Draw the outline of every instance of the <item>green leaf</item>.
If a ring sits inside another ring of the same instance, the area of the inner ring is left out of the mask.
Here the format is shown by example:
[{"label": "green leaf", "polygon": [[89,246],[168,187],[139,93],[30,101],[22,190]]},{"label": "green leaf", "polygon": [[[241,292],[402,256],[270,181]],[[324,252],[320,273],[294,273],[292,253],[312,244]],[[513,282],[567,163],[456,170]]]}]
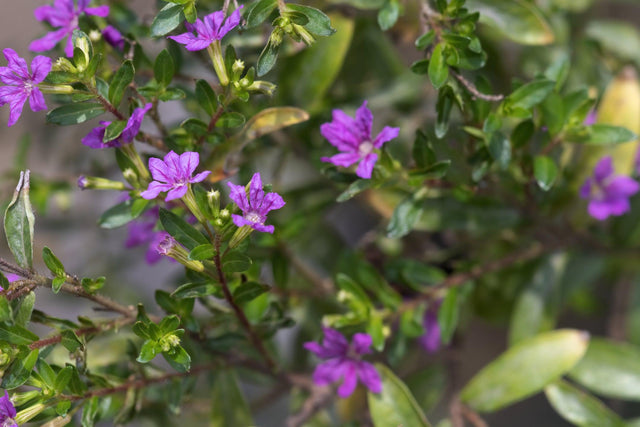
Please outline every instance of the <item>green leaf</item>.
[{"label": "green leaf", "polygon": [[209,244],[208,239],[200,232],[177,215],[163,208],[161,208],[159,212],[159,218],[165,230],[180,243],[185,246],[189,251],[200,245]]},{"label": "green leaf", "polygon": [[98,414],[100,401],[98,396],[93,396],[84,403],[82,410],[82,414],[81,423],[82,427],[93,427],[95,422],[98,418]]},{"label": "green leaf", "polygon": [[169,87],[171,88],[167,88],[158,95],[158,99],[163,102],[178,100],[185,98],[186,96],[185,92],[177,88],[173,88]]},{"label": "green leaf", "polygon": [[234,370],[227,369],[225,370],[218,370],[214,377],[212,394],[211,399],[211,415],[208,423],[213,426],[251,426],[255,425],[252,419],[247,403],[241,390]]},{"label": "green leaf", "polygon": [[409,170],[409,184],[413,186],[421,186],[424,181],[428,180],[432,180],[441,179],[445,177],[450,168],[451,164],[451,160],[442,160],[444,161],[439,161],[429,166],[420,169],[414,170]]},{"label": "green leaf", "polygon": [[256,282],[244,282],[233,291],[233,298],[237,304],[243,304],[249,302],[253,300],[259,296],[270,290],[270,286]]},{"label": "green leaf", "polygon": [[52,281],[52,288],[53,292],[57,294],[63,285],[65,283],[66,279],[65,277],[54,277]]},{"label": "green leaf", "polygon": [[161,9],[159,13],[154,19],[151,26],[151,37],[159,37],[164,36],[179,26],[182,21],[182,14],[183,6],[173,3],[169,3]]},{"label": "green leaf", "polygon": [[593,338],[589,344],[587,351],[583,358],[569,373],[569,377],[579,384],[603,396],[618,399],[640,401],[640,347],[620,342],[616,342],[601,338]]},{"label": "green leaf", "polygon": [[608,408],[599,400],[564,381],[559,380],[545,387],[545,394],[550,403],[556,411],[566,420],[575,426],[586,427],[625,427],[625,424],[621,418]]},{"label": "green leaf", "polygon": [[273,42],[271,38],[270,38],[267,44],[260,54],[256,67],[256,71],[259,78],[271,70],[275,64],[278,56],[280,45]]},{"label": "green leaf", "polygon": [[201,79],[196,82],[196,87],[195,92],[198,103],[209,116],[213,116],[217,109],[217,98],[215,93],[209,84],[209,83]]},{"label": "green leaf", "polygon": [[156,341],[148,340],[144,342],[139,354],[136,360],[140,363],[147,363],[154,359],[159,352],[161,351]]},{"label": "green leaf", "polygon": [[631,60],[640,66],[640,32],[636,26],[630,23],[627,23],[621,20],[612,21],[598,20],[589,20],[586,26],[585,32],[585,36],[599,43],[603,50],[614,54],[626,60]]},{"label": "green leaf", "polygon": [[534,337],[521,341],[494,360],[473,377],[461,392],[461,401],[479,411],[488,412],[497,410],[539,392],[546,386],[570,370],[583,357],[589,342],[589,337],[587,333],[577,330],[565,329],[540,334]]},{"label": "green leaf", "polygon": [[197,10],[195,4],[195,0],[194,1],[186,2],[188,3],[184,4],[183,13],[187,21],[192,24],[197,20]]},{"label": "green leaf", "polygon": [[251,28],[259,25],[266,20],[277,7],[277,0],[259,0],[252,4],[249,8],[245,15],[246,23],[247,21],[246,28]]},{"label": "green leaf", "polygon": [[520,109],[528,110],[541,102],[553,91],[555,84],[553,81],[545,79],[537,79],[518,88],[505,99],[502,104],[505,110]]},{"label": "green leaf", "polygon": [[440,328],[441,341],[445,344],[448,344],[453,336],[458,322],[461,302],[459,296],[459,288],[453,287],[448,290],[446,295],[438,312],[438,324]]},{"label": "green leaf", "polygon": [[197,298],[210,295],[216,293],[217,288],[214,284],[210,283],[187,283],[180,286],[172,293],[171,292],[171,297],[178,299],[191,298]]},{"label": "green leaf", "polygon": [[430,427],[430,424],[413,396],[405,384],[390,370],[385,366],[381,364],[376,364],[375,366],[382,379],[382,388],[381,393],[367,392],[369,408],[374,427],[404,426],[419,427]]},{"label": "green leaf", "polygon": [[119,137],[122,133],[125,127],[127,126],[128,122],[124,120],[118,120],[110,123],[105,129],[103,140],[103,144],[114,140]]},{"label": "green leaf", "polygon": [[78,349],[83,347],[84,345],[77,335],[73,330],[69,329],[64,329],[66,330],[61,331],[61,343],[69,352],[73,353]]},{"label": "green leaf", "polygon": [[223,272],[227,273],[242,272],[248,270],[252,264],[252,260],[246,255],[240,252],[236,251],[230,251],[223,256],[222,261],[222,268]]},{"label": "green leaf", "polygon": [[589,126],[582,126],[575,128],[568,129],[563,135],[565,141],[569,142],[599,145],[610,145],[623,143],[636,140],[638,138],[636,134],[626,128],[622,127],[604,124],[596,124]]},{"label": "green leaf", "polygon": [[444,85],[448,78],[449,74],[449,70],[444,53],[445,44],[439,42],[435,47],[430,58],[428,68],[428,76],[434,88],[439,89]]},{"label": "green leaf", "polygon": [[354,197],[358,194],[370,188],[373,184],[371,179],[358,179],[350,184],[345,191],[344,191],[337,197],[336,201],[340,203],[349,200]]},{"label": "green leaf", "polygon": [[51,123],[65,126],[79,124],[103,114],[105,111],[103,106],[98,103],[79,103],[67,104],[49,111],[46,119],[48,123]]},{"label": "green leaf", "polygon": [[30,321],[34,306],[35,302],[35,293],[31,291],[21,299],[19,307],[16,311],[14,307],[14,322],[16,326],[26,327]]},{"label": "green leaf", "polygon": [[212,259],[216,252],[214,247],[209,243],[203,244],[195,247],[194,249],[190,251],[188,258],[190,260],[196,260],[200,261],[205,260]]},{"label": "green leaf", "polygon": [[33,264],[33,250],[34,228],[35,219],[29,197],[30,181],[30,171],[20,172],[20,178],[12,199],[5,212],[4,221],[4,228],[9,248],[14,256],[17,263],[24,268],[31,269]]},{"label": "green leaf", "polygon": [[124,95],[126,89],[133,81],[135,72],[132,60],[125,60],[120,68],[116,72],[111,80],[108,97],[113,106],[118,107]]},{"label": "green leaf", "polygon": [[308,22],[304,26],[308,31],[317,36],[330,36],[337,31],[332,27],[330,18],[323,12],[315,8],[297,4],[287,3],[287,10],[295,11],[303,14],[308,20]]},{"label": "green leaf", "polygon": [[137,208],[135,213],[132,209],[136,206],[136,202],[130,199],[110,208],[102,214],[98,222],[98,223],[101,228],[110,229],[117,228],[125,225],[139,216],[143,211]]},{"label": "green leaf", "polygon": [[418,168],[424,168],[431,165],[437,161],[437,158],[430,140],[429,139],[426,134],[419,130],[416,131],[416,136],[412,151],[412,155],[415,163]]},{"label": "green leaf", "polygon": [[476,11],[480,12],[480,22],[484,23],[496,29],[504,36],[518,43],[528,45],[545,45],[553,43],[555,38],[553,31],[551,27],[537,7],[525,0],[514,0],[510,1],[498,0],[468,0],[465,5],[471,12]]},{"label": "green leaf", "polygon": [[547,191],[551,189],[558,175],[558,170],[554,161],[550,158],[546,156],[536,156],[534,160],[534,174],[537,184],[542,190]]},{"label": "green leaf", "polygon": [[74,367],[68,365],[59,371],[56,377],[54,384],[54,388],[57,393],[62,393],[71,379],[73,375]]},{"label": "green leaf", "polygon": [[245,123],[245,116],[240,113],[236,112],[228,112],[222,114],[216,123],[216,127],[228,129],[229,128],[235,128],[241,126]]},{"label": "green leaf", "polygon": [[14,361],[4,373],[2,379],[0,386],[4,389],[10,390],[18,387],[24,384],[29,378],[38,358],[39,351],[38,349],[34,349],[25,356],[17,357]]},{"label": "green leaf", "polygon": [[397,0],[386,0],[384,6],[379,10],[377,18],[379,26],[383,31],[387,31],[395,25],[399,16],[400,8],[399,4]]},{"label": "green leaf", "polygon": [[173,59],[171,55],[167,49],[163,49],[157,57],[154,64],[154,75],[155,79],[161,87],[167,87],[171,82],[173,78],[175,71],[175,67]]},{"label": "green leaf", "polygon": [[309,120],[309,114],[301,108],[284,106],[285,107],[274,107],[263,109],[252,117],[247,122],[242,131],[243,135],[243,140],[246,142],[281,129],[287,127]]},{"label": "green leaf", "polygon": [[499,164],[502,169],[506,169],[511,161],[511,146],[510,142],[506,136],[502,132],[498,131],[492,133],[489,138],[488,144],[488,148],[489,152],[495,161]]},{"label": "green leaf", "polygon": [[[0,295],[0,322],[4,322],[11,321],[13,317],[12,308],[5,295]],[[7,286],[3,286],[3,289],[7,289]]]},{"label": "green leaf", "polygon": [[412,229],[422,214],[422,202],[414,200],[414,196],[410,196],[399,203],[397,207],[394,210],[387,228],[387,236],[393,238],[398,238],[407,235]]},{"label": "green leaf", "polygon": [[61,262],[53,253],[48,247],[44,247],[42,252],[43,260],[45,264],[54,275],[55,276],[65,277],[66,274],[64,266]]}]

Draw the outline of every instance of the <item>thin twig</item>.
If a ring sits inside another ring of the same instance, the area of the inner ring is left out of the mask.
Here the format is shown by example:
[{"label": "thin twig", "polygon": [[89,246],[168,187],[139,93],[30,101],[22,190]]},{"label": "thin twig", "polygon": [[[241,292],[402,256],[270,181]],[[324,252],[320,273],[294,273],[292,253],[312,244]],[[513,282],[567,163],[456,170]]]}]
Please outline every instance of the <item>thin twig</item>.
[{"label": "thin twig", "polygon": [[[106,331],[124,326],[132,323],[136,319],[132,317],[128,317],[124,318],[121,318],[108,321],[95,326],[81,328],[74,330],[74,333],[79,336],[94,334]],[[45,347],[59,343],[62,341],[63,335],[59,334],[33,342],[28,346],[31,350]]]},{"label": "thin twig", "polygon": [[319,411],[330,404],[333,400],[335,393],[331,387],[316,387],[312,389],[311,394],[303,404],[301,408],[297,413],[290,416],[287,420],[287,427],[302,427],[306,422],[308,420]]},{"label": "thin twig", "polygon": [[452,70],[451,71],[452,75],[475,97],[481,99],[494,102],[500,101],[505,98],[503,94],[491,95],[482,93],[476,88],[474,84],[467,80],[460,74]]},{"label": "thin twig", "polygon": [[480,415],[465,405],[460,404],[460,407],[462,414],[473,426],[478,427],[488,427],[488,425],[480,416]]}]

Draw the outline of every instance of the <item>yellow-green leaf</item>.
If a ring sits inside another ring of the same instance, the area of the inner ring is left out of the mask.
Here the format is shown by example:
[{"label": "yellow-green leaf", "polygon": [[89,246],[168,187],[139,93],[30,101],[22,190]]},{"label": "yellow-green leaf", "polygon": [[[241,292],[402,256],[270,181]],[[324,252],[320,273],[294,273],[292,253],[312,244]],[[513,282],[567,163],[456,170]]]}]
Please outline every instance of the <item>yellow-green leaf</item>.
[{"label": "yellow-green leaf", "polygon": [[276,107],[264,109],[250,119],[245,125],[243,129],[244,139],[245,142],[258,138],[264,135],[286,127],[294,125],[305,121],[309,119],[309,113],[299,108],[286,106],[284,107]]},{"label": "yellow-green leaf", "polygon": [[545,389],[545,394],[547,398],[556,411],[565,419],[574,425],[582,427],[623,427],[625,424],[621,418],[608,408],[600,401],[594,397],[580,390],[566,382],[559,380],[548,385]]}]

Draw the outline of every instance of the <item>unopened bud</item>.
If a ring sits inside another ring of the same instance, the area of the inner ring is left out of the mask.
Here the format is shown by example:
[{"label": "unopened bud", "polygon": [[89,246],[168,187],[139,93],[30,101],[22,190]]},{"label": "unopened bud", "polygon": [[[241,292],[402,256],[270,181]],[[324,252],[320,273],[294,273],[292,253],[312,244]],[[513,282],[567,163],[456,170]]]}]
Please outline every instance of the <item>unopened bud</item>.
[{"label": "unopened bud", "polygon": [[232,68],[232,80],[238,80],[242,74],[244,70],[245,66],[244,61],[238,59],[233,63]]},{"label": "unopened bud", "polygon": [[189,260],[189,254],[184,247],[179,244],[173,237],[168,234],[157,246],[157,250],[160,255],[167,256],[174,259],[186,267],[194,271],[200,272],[204,272],[205,268],[202,262],[194,260]]},{"label": "unopened bud", "polygon": [[259,80],[260,81],[254,81],[251,85],[247,87],[247,90],[262,93],[269,96],[272,96],[277,87],[276,85],[272,83],[267,81],[263,81]]},{"label": "unopened bud", "polygon": [[88,177],[83,175],[78,178],[77,185],[82,190],[88,189],[111,190],[128,190],[124,183],[117,181],[110,180],[105,178],[97,177]]},{"label": "unopened bud", "polygon": [[228,219],[230,217],[230,213],[228,209],[222,209],[221,211],[220,209],[219,217],[224,220],[224,219]]},{"label": "unopened bud", "polygon": [[[47,405],[40,403],[22,410],[18,412],[14,420],[16,424],[21,425],[27,422],[33,418],[47,408]],[[6,424],[6,420],[4,425],[12,425],[10,424]]]},{"label": "unopened bud", "polygon": [[315,38],[307,29],[302,26],[297,24],[293,24],[293,30],[306,45],[309,46],[315,42]]},{"label": "unopened bud", "polygon": [[58,71],[66,72],[75,73],[78,71],[77,69],[68,59],[64,57],[60,57],[53,65],[52,67],[52,71],[53,71],[60,72]]},{"label": "unopened bud", "polygon": [[207,199],[209,207],[213,216],[217,216],[219,214],[220,206],[220,192],[216,190],[212,190],[208,192],[207,193]]}]

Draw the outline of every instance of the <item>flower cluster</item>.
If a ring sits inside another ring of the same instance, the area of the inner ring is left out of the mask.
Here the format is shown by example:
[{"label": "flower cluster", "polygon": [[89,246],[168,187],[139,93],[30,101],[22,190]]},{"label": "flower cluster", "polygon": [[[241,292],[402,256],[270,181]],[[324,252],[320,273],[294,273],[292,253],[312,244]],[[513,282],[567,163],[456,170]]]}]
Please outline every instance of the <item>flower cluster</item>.
[{"label": "flower cluster", "polygon": [[318,385],[327,385],[339,381],[342,377],[342,382],[338,390],[338,396],[345,398],[351,395],[355,390],[358,379],[373,393],[380,393],[382,389],[382,382],[379,374],[373,365],[361,360],[361,356],[371,353],[372,338],[368,334],[360,333],[355,333],[351,344],[341,333],[334,329],[327,327],[323,328],[324,338],[321,344],[314,342],[306,342],[303,347],[325,361],[317,366],[313,374],[313,380]]},{"label": "flower cluster", "polygon": [[104,17],[108,16],[109,12],[109,6],[88,7],[91,0],[77,0],[77,7],[74,3],[74,0],[55,0],[54,5],[45,5],[39,7],[34,10],[34,15],[38,21],[46,21],[56,29],[43,37],[32,42],[29,48],[35,52],[41,52],[53,49],[55,45],[66,37],[65,54],[69,57],[73,57],[73,49],[72,34],[74,30],[78,28],[78,18],[83,14]]},{"label": "flower cluster", "polygon": [[180,155],[171,150],[162,160],[155,158],[149,159],[149,168],[154,180],[150,184],[147,190],[141,193],[140,196],[149,200],[154,199],[162,192],[168,192],[165,201],[169,201],[183,197],[187,193],[189,184],[203,181],[211,172],[207,171],[202,172],[194,176],[192,176],[199,163],[199,154],[196,152],[186,152]]}]

